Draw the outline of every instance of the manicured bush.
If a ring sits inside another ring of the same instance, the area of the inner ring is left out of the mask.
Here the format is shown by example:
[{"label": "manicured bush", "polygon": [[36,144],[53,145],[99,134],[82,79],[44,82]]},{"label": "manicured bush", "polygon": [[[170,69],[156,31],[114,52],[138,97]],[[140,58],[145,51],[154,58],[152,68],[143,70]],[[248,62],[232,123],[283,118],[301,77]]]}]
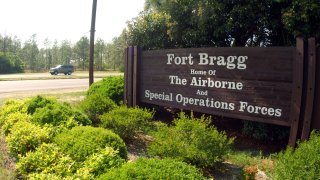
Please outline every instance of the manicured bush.
[{"label": "manicured bush", "polygon": [[42,96],[38,95],[34,97],[26,100],[26,102],[27,112],[30,114],[36,113],[34,112],[39,108],[43,108],[48,105],[58,104],[57,100],[55,98],[51,97],[44,97]]},{"label": "manicured bush", "polygon": [[124,94],[124,77],[122,76],[109,76],[97,82],[92,84],[89,89],[87,93],[87,97],[93,95],[93,94],[97,94],[106,95],[107,98],[109,98],[119,105],[120,105],[123,100]]},{"label": "manicured bush", "polygon": [[84,162],[84,166],[78,170],[78,174],[80,172],[89,172],[92,176],[93,178],[107,172],[109,170],[113,168],[120,167],[126,161],[119,156],[117,151],[113,150],[113,148],[108,147],[104,149],[103,149],[97,153],[93,154],[87,158]]},{"label": "manicured bush", "polygon": [[33,173],[28,175],[27,179],[30,180],[74,180],[71,178],[64,178],[55,174],[51,173],[47,173],[41,172],[43,173]]},{"label": "manicured bush", "polygon": [[273,173],[273,179],[319,179],[320,175],[320,134],[313,132],[309,140],[298,144],[298,146],[294,151],[292,148],[288,148],[286,151],[279,153]]},{"label": "manicured bush", "polygon": [[18,112],[15,113],[11,113],[4,117],[3,119],[2,132],[6,135],[8,135],[11,131],[11,129],[15,123],[22,121],[25,121],[30,122],[31,116],[26,113],[22,113],[18,111]]},{"label": "manicured bush", "polygon": [[70,126],[73,127],[77,124],[82,125],[86,125],[91,124],[91,122],[88,118],[88,117],[81,113],[81,112],[73,110],[70,106],[63,104],[57,103],[53,103],[55,104],[47,104],[45,107],[41,108],[37,108],[35,112],[33,113],[32,122],[41,125],[50,124],[54,126],[65,125],[63,126],[68,126],[68,123],[71,118],[73,120],[77,123],[69,123]]},{"label": "manicured bush", "polygon": [[115,179],[119,180],[152,179],[188,179],[192,180],[197,179],[197,180],[206,179],[195,166],[189,165],[185,163],[170,159],[162,159],[164,160],[156,159],[150,159],[140,158],[135,162],[126,164],[119,168],[113,169],[106,173],[102,175],[97,179],[102,180]]},{"label": "manicured bush", "polygon": [[121,107],[113,110],[101,116],[101,126],[105,128],[110,129],[117,134],[123,139],[126,141],[133,139],[134,136],[137,131],[143,131],[148,127],[150,126],[150,121],[152,120],[154,113],[147,110],[148,109],[134,108],[128,108],[123,106]]},{"label": "manicured bush", "polygon": [[223,161],[223,157],[229,152],[233,139],[228,139],[224,132],[220,132],[214,127],[210,125],[211,120],[202,116],[200,120],[193,117],[194,116],[189,117],[183,113],[181,113],[178,119],[174,119],[174,126],[170,127],[165,125],[161,125],[155,133],[153,134],[155,139],[151,144],[148,149],[148,153],[153,156],[158,156],[162,158],[166,158],[165,157],[177,159],[201,167],[213,166],[216,162]]},{"label": "manicured bush", "polygon": [[102,128],[98,128],[87,126],[78,126],[71,129],[72,130],[67,130],[58,135],[54,138],[54,142],[59,146],[64,153],[69,155],[70,157],[79,162],[85,161],[87,157],[107,147],[111,147],[114,149],[119,151],[119,155],[124,159],[127,159],[127,150],[125,145],[122,139],[117,135],[111,131]]},{"label": "manicured bush", "polygon": [[0,111],[0,124],[1,126],[4,122],[4,118],[9,115],[9,114],[18,112],[25,113],[27,112],[26,107],[25,109],[24,103],[23,101],[13,100],[9,100],[5,102],[3,106],[1,106]]},{"label": "manicured bush", "polygon": [[50,142],[51,138],[51,131],[50,129],[45,127],[41,128],[40,126],[24,121],[19,122],[15,123],[11,130],[11,133],[6,137],[7,145],[9,152],[15,157],[23,156],[28,152],[36,149],[41,144],[46,142]]},{"label": "manicured bush", "polygon": [[90,94],[92,95],[88,95],[81,103],[80,106],[82,109],[95,124],[98,124],[100,121],[100,116],[103,114],[108,112],[113,109],[117,106],[111,99],[102,94]]},{"label": "manicured bush", "polygon": [[72,175],[75,170],[76,170],[74,164],[76,163],[68,156],[63,154],[59,148],[54,144],[49,144],[43,143],[42,145],[38,147],[35,151],[31,152],[28,152],[25,157],[22,157],[16,165],[17,170],[22,177],[27,178],[29,174],[38,173],[50,173],[61,177],[65,177],[69,175]]}]

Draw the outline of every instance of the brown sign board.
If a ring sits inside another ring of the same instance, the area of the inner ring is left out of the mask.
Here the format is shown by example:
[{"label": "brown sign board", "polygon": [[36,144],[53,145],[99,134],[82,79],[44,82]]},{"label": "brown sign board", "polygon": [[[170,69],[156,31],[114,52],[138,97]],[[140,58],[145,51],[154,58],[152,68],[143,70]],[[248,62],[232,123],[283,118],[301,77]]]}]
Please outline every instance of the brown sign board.
[{"label": "brown sign board", "polygon": [[139,66],[139,89],[139,102],[190,110],[241,119],[260,121],[290,126],[290,112],[293,78],[293,65],[295,52],[295,48],[211,48],[145,51],[141,53],[141,60]]},{"label": "brown sign board", "polygon": [[[302,39],[297,39],[297,43],[296,47],[249,47],[203,48],[169,49],[162,50],[142,51],[136,47],[131,47],[126,50],[125,59],[125,77],[126,81],[125,96],[125,102],[130,106],[140,105],[138,103],[144,103],[176,108],[240,119],[274,124],[291,127],[291,131],[289,141],[289,145],[294,145],[297,135],[301,109],[307,108],[312,110],[313,106],[308,107],[304,102],[303,95],[304,76],[306,77],[304,68],[305,54],[304,43]],[[312,99],[314,96],[305,95],[307,99]],[[308,76],[315,76],[312,73]],[[305,132],[309,133],[308,129]],[[314,93],[310,91],[309,94]]]}]

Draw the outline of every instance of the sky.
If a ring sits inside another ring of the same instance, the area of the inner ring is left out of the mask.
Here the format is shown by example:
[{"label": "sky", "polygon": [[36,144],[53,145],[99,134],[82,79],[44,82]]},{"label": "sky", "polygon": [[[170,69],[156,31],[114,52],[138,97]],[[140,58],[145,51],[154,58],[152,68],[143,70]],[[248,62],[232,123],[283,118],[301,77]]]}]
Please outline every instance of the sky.
[{"label": "sky", "polygon": [[[75,44],[83,36],[90,37],[92,6],[93,0],[0,0],[0,35],[16,36],[23,42],[30,38],[32,34],[36,34],[38,45],[43,46],[44,39],[47,38],[52,42],[56,39],[59,43],[63,40],[68,40]],[[95,39],[100,38],[110,43],[114,37],[119,36],[124,28],[126,28],[126,22],[137,16],[144,9],[144,0],[97,0],[96,25]]]}]

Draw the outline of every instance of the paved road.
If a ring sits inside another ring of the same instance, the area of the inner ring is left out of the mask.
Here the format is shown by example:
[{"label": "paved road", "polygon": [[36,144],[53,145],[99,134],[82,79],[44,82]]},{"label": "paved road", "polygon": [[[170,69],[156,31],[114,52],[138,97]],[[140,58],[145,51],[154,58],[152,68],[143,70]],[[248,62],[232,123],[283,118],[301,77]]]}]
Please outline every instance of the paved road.
[{"label": "paved road", "polygon": [[[0,81],[0,95],[6,93],[22,92],[27,91],[52,90],[52,91],[62,89],[83,88],[88,88],[89,84],[89,80],[87,79],[55,79],[53,80],[32,80],[12,81]],[[100,79],[95,79],[96,82]]]}]

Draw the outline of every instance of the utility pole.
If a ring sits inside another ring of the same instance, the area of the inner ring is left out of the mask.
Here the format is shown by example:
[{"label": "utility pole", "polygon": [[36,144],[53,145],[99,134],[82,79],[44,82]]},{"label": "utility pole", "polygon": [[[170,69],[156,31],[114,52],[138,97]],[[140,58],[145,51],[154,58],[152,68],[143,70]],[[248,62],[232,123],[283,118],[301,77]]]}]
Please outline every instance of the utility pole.
[{"label": "utility pole", "polygon": [[92,13],[91,25],[90,36],[90,48],[89,65],[89,87],[94,81],[94,77],[93,73],[94,69],[94,44],[95,26],[96,16],[97,0],[93,0]]}]

